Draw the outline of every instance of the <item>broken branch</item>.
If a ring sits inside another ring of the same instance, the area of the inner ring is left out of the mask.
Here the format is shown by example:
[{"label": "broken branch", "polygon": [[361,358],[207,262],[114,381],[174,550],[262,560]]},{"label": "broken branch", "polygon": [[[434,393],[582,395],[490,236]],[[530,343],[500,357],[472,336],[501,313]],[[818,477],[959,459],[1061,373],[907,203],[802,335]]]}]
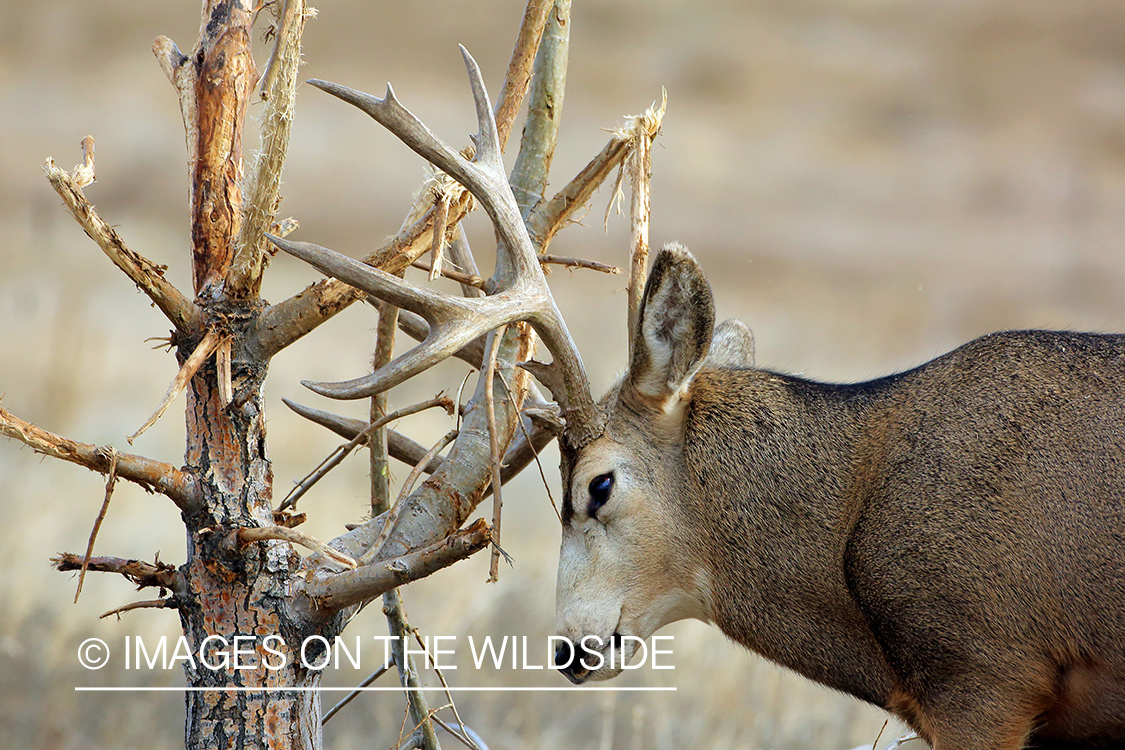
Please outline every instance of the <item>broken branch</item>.
[{"label": "broken branch", "polygon": [[612,265],[593,260],[552,255],[548,254],[539,255],[539,260],[541,264],[552,264],[572,268],[579,268],[597,271],[613,275],[622,273],[622,269]]},{"label": "broken branch", "polygon": [[216,329],[210,329],[181,367],[171,383],[163,399],[149,419],[134,433],[126,438],[130,444],[141,435],[159,419],[179,394],[184,390],[191,379],[210,355],[216,351],[223,337]]},{"label": "broken branch", "polygon": [[281,526],[270,527],[242,527],[235,532],[239,547],[250,543],[271,540],[280,540],[303,546],[315,552],[321,553],[349,569],[354,569],[358,566],[353,558],[332,548],[323,542],[303,532],[292,528]]},{"label": "broken branch", "polygon": [[277,208],[281,175],[288,149],[300,56],[300,44],[305,20],[316,12],[306,12],[304,0],[281,0],[276,7],[277,18],[275,44],[259,89],[261,98],[266,102],[261,118],[261,149],[256,158],[247,185],[247,197],[242,208],[243,218],[234,242],[234,256],[227,274],[229,288],[235,296],[246,297],[258,292],[267,255],[263,236],[271,227]]},{"label": "broken branch", "polygon": [[[54,434],[16,417],[0,406],[0,434],[21,441],[37,452],[84,466],[101,473],[109,473],[111,466],[111,461],[103,448],[89,444],[77,442]],[[171,465],[132,454],[122,453],[117,455],[117,476],[141,485],[147,490],[158,492],[168,497],[185,513],[194,512],[200,503],[196,482],[193,476]]]},{"label": "broken branch", "polygon": [[491,530],[484,518],[434,543],[396,558],[362,566],[356,569],[317,579],[307,584],[306,593],[322,608],[334,611],[371,599],[393,588],[429,575],[471,555],[486,546],[491,540]]},{"label": "broken branch", "polygon": [[50,560],[59,572],[80,571],[84,563],[89,571],[116,573],[124,576],[139,588],[152,587],[163,588],[175,592],[183,590],[183,582],[177,569],[172,565],[160,562],[150,563],[141,560],[110,557],[93,557],[89,558],[71,553],[61,553]]},{"label": "broken branch", "polygon": [[[63,200],[68,210],[89,237],[95,241],[109,259],[131,279],[151,300],[179,331],[189,332],[198,328],[201,318],[200,309],[162,276],[164,269],[129,249],[114,229],[102,219],[83,193],[78,179],[55,165],[49,157],[44,166],[47,179]],[[93,171],[92,152],[92,139],[90,139],[90,175]]]},{"label": "broken branch", "polygon": [[564,187],[547,202],[538,204],[530,214],[527,223],[532,241],[543,251],[548,247],[555,234],[568,222],[576,211],[587,203],[593,194],[613,171],[621,166],[629,151],[629,142],[615,134],[602,150]]}]

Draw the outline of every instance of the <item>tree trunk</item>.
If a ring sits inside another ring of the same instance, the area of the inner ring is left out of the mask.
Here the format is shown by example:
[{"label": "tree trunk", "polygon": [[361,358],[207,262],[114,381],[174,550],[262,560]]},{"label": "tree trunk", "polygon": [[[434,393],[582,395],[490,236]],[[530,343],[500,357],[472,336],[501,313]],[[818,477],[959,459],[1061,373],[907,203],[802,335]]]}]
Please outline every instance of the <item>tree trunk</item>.
[{"label": "tree trunk", "polygon": [[[303,667],[300,646],[315,630],[288,608],[301,559],[288,544],[274,540],[240,545],[239,528],[272,526],[272,467],[266,451],[263,387],[269,361],[252,342],[263,307],[254,293],[242,294],[227,280],[242,219],[242,139],[246,106],[259,76],[250,53],[252,12],[239,0],[206,0],[198,45],[190,58],[178,61],[188,75],[180,89],[189,153],[193,282],[205,329],[214,328],[229,338],[231,402],[226,405],[215,358],[209,359],[192,380],[188,392],[185,459],[188,470],[199,479],[202,510],[186,518],[187,559],[182,569],[190,597],[180,608],[183,631],[199,663],[184,663],[187,678],[185,742],[189,748],[320,748],[319,671]],[[198,342],[178,342],[181,363]],[[264,693],[261,688],[299,688]],[[309,663],[317,663],[319,654],[309,653]]]}]

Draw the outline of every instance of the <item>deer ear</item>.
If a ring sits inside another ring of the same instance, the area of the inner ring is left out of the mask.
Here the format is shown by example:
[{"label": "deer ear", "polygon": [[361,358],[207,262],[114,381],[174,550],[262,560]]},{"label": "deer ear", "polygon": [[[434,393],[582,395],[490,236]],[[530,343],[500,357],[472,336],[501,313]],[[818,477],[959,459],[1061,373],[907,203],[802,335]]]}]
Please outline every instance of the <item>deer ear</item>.
[{"label": "deer ear", "polygon": [[709,352],[703,364],[709,368],[722,369],[738,369],[753,368],[755,361],[755,347],[753,335],[750,329],[740,321],[733,319],[728,319],[716,327],[711,340]]},{"label": "deer ear", "polygon": [[672,243],[664,247],[655,258],[641,301],[634,337],[633,353],[627,381],[639,395],[659,400],[666,410],[685,391],[707,354],[714,324],[714,304],[711,289],[698,263],[687,249],[678,244]]}]

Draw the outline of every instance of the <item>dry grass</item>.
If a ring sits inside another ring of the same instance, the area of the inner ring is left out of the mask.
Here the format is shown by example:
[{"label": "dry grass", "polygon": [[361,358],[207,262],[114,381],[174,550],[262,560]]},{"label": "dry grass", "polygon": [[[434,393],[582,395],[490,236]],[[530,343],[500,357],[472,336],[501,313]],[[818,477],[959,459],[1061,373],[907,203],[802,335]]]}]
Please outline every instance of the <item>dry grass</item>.
[{"label": "dry grass", "polygon": [[[576,2],[567,113],[553,184],[560,185],[605,143],[603,131],[669,89],[669,110],[654,158],[652,241],[680,240],[692,247],[714,280],[720,315],[742,318],[754,328],[763,365],[829,379],[867,378],[911,366],[985,331],[1018,327],[1125,329],[1125,210],[1125,7],[1118,2],[896,3],[878,1],[764,0],[753,3]],[[66,167],[80,159],[79,140],[89,132],[97,138],[99,181],[86,192],[133,248],[164,264],[180,288],[188,286],[185,168],[176,99],[147,49],[159,33],[188,46],[197,29],[196,4],[21,3],[7,10],[0,31],[0,257],[0,387],[7,409],[85,442],[118,444],[154,408],[175,370],[173,358],[142,343],[168,327],[67,217],[39,171],[47,154]],[[181,699],[176,695],[129,697],[74,694],[74,684],[144,682],[151,674],[85,673],[73,656],[82,638],[178,632],[174,614],[155,611],[129,613],[120,624],[95,617],[135,596],[122,581],[90,576],[79,605],[71,604],[74,583],[48,569],[50,555],[83,546],[103,495],[102,479],[70,466],[41,461],[8,443],[0,447],[0,601],[0,734],[22,747],[170,747],[182,744]],[[674,684],[680,691],[666,694],[475,694],[458,698],[461,713],[494,747],[847,748],[875,740],[883,715],[790,676],[752,657],[702,625],[676,625],[676,672],[630,675],[623,684]],[[401,98],[454,143],[473,126],[455,41],[468,45],[497,86],[521,6],[513,0],[474,3],[332,3],[306,31],[305,74],[375,90],[391,78]],[[299,96],[283,213],[301,219],[301,236],[355,255],[396,229],[422,172],[420,163],[367,120],[305,87]],[[556,519],[530,471],[507,494],[505,546],[517,563],[486,588],[484,559],[470,561],[405,590],[411,620],[430,634],[543,636],[552,631]],[[281,407],[282,395],[314,403],[297,381],[349,378],[365,370],[374,339],[372,315],[356,308],[275,359],[268,388],[271,448],[279,489],[303,474],[339,442]],[[556,271],[552,281],[599,388],[623,365],[625,298],[622,277]],[[171,503],[121,485],[96,544],[101,554],[182,560],[182,527]],[[312,536],[330,538],[366,508],[363,461],[331,474],[303,503]],[[331,748],[388,747],[399,729],[399,701],[365,696],[332,721],[325,738]],[[551,249],[622,265],[628,227],[612,221],[610,230],[570,228]],[[137,451],[178,463],[183,426],[167,416],[138,442]],[[280,258],[267,276],[266,297],[280,300],[314,278],[293,262]],[[464,668],[449,675],[456,684],[563,684],[553,673],[475,674]],[[463,372],[451,365],[417,383],[419,399],[459,383]],[[428,445],[449,428],[443,419],[426,417],[416,438]],[[385,626],[370,610],[347,633],[383,634]],[[480,251],[492,236],[477,216],[470,225]],[[354,684],[365,674],[338,673],[325,684]]]}]

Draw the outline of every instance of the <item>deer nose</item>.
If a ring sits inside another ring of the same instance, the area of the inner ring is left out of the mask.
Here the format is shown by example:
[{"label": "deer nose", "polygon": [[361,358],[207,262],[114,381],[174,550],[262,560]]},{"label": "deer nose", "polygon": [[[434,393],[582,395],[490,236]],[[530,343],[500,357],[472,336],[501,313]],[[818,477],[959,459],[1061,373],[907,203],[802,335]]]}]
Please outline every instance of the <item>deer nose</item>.
[{"label": "deer nose", "polygon": [[577,646],[568,639],[559,644],[556,649],[554,659],[554,666],[574,684],[582,684],[590,674],[590,669],[582,663],[584,657],[588,664],[598,656],[598,652],[594,651],[582,643]]}]

